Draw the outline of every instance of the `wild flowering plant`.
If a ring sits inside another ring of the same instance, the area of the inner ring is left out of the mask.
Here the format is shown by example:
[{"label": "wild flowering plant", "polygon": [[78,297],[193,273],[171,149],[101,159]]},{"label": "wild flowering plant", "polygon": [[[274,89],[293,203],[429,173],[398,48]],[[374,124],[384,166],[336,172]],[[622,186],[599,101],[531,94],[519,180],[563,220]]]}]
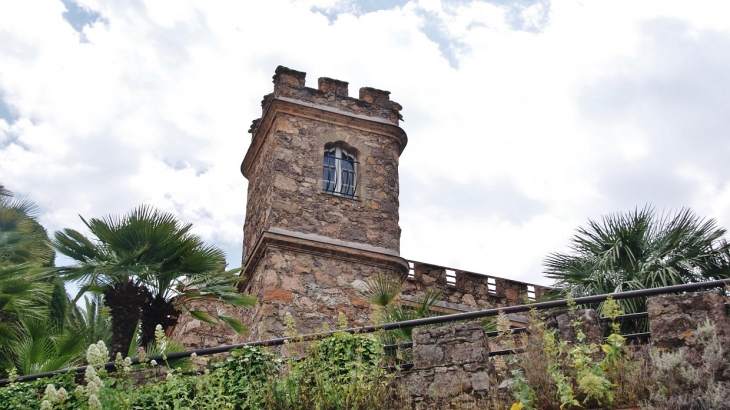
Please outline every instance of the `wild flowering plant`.
[{"label": "wild flowering plant", "polygon": [[511,388],[513,396],[516,400],[514,405],[524,410],[539,409],[563,409],[596,406],[610,406],[616,402],[618,397],[623,401],[637,402],[639,389],[626,388],[627,379],[626,375],[638,374],[642,369],[629,359],[626,354],[625,339],[616,333],[619,327],[615,322],[616,317],[623,313],[617,303],[610,298],[604,304],[604,313],[614,322],[611,327],[614,332],[599,345],[588,341],[583,329],[583,321],[577,311],[575,302],[569,297],[567,314],[572,318],[571,323],[575,336],[575,341],[560,340],[557,335],[557,330],[549,331],[534,311],[530,316],[531,337],[522,333],[522,344],[525,348],[525,353],[511,358],[513,383]]},{"label": "wild flowering plant", "polygon": [[62,405],[69,399],[69,395],[64,387],[61,387],[57,390],[53,384],[48,384],[46,387],[41,404],[41,410],[52,410],[54,407],[54,405]]}]

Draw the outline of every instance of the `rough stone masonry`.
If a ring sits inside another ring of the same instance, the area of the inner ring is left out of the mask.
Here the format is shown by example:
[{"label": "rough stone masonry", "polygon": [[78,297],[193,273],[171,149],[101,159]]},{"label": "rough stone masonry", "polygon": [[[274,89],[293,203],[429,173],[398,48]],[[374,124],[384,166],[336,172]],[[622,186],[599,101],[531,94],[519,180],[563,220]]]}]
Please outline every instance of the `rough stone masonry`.
[{"label": "rough stone masonry", "polygon": [[[273,75],[274,91],[263,98],[261,117],[253,121],[250,129],[251,143],[241,165],[241,172],[249,180],[243,243],[243,272],[239,290],[257,297],[259,302],[254,308],[239,311],[210,300],[206,309],[225,309],[248,325],[250,332],[244,341],[283,336],[284,318],[290,313],[300,333],[315,332],[325,324],[333,326],[337,315],[344,314],[352,326],[370,325],[372,309],[364,294],[367,281],[376,274],[383,273],[408,280],[404,287],[402,303],[418,303],[428,290],[438,290],[445,296],[437,308],[446,313],[522,303],[528,295],[539,296],[544,288],[501,278],[492,278],[465,271],[457,271],[452,282],[448,283],[445,270],[436,266],[416,263],[415,272],[400,255],[399,198],[398,161],[407,143],[407,135],[399,125],[402,106],[390,100],[390,92],[368,87],[359,88],[359,98],[349,97],[348,82],[321,77],[317,89],[306,87],[306,73],[279,66]],[[328,192],[323,187],[324,152],[333,148],[344,150],[355,158],[355,189],[352,196]],[[174,334],[188,347],[204,347],[241,342],[241,338],[228,329],[211,327],[189,316],[183,316]]]}]

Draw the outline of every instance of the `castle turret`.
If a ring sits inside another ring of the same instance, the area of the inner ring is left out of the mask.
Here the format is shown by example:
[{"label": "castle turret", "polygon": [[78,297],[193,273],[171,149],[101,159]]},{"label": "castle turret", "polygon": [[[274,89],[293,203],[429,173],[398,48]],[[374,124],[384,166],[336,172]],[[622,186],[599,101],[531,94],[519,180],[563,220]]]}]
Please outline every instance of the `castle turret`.
[{"label": "castle turret", "polygon": [[359,98],[348,97],[348,82],[319,77],[317,89],[305,87],[305,73],[278,66],[274,76],[274,92],[263,97],[261,118],[254,120],[249,131],[252,135],[251,144],[241,166],[242,173],[249,181],[243,248],[244,279],[241,290],[259,298],[259,304],[244,317],[252,330],[251,339],[282,335],[284,314],[291,313],[301,333],[313,331],[340,313],[345,314],[352,325],[368,325],[371,309],[363,294],[367,280],[379,271],[401,276],[408,273],[408,264],[399,254],[400,228],[398,224],[398,161],[407,141],[406,133],[399,127],[401,105],[390,100],[389,92],[371,88],[361,88]]}]

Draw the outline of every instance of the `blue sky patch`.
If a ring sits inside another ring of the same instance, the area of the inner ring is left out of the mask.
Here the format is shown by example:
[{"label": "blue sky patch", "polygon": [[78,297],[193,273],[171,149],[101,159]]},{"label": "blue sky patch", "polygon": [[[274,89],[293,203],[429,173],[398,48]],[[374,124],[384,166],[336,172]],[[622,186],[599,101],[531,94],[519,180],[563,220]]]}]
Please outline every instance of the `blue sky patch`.
[{"label": "blue sky patch", "polygon": [[466,49],[466,45],[454,37],[449,33],[442,20],[436,13],[419,10],[419,14],[423,19],[423,23],[419,29],[430,40],[437,44],[442,56],[448,61],[450,66],[455,69],[459,69],[459,63],[457,53]]},{"label": "blue sky patch", "polygon": [[359,16],[366,14],[383,10],[388,10],[403,6],[409,2],[409,0],[339,0],[334,6],[326,8],[320,7],[313,7],[312,12],[318,12],[326,16],[331,24],[335,21],[341,13],[347,13]]},{"label": "blue sky patch", "polygon": [[18,118],[16,111],[7,104],[4,99],[2,92],[0,92],[0,119],[5,120],[9,124],[14,123]]},{"label": "blue sky patch", "polygon": [[85,41],[85,36],[82,29],[86,26],[90,26],[101,19],[101,14],[95,11],[82,7],[72,0],[61,0],[67,10],[61,15],[81,36],[82,43]]},{"label": "blue sky patch", "polygon": [[408,0],[360,0],[352,2],[357,5],[356,6],[361,14],[365,14],[382,10],[392,9],[397,7],[401,7],[408,3]]},{"label": "blue sky patch", "polygon": [[[442,0],[446,12],[456,7],[478,1],[489,3],[506,10],[505,18],[512,29],[521,31],[536,32],[541,32],[548,23],[551,6],[550,0]],[[450,34],[440,17],[435,13],[426,11],[419,8],[418,13],[423,19],[420,30],[430,40],[436,43],[442,56],[448,61],[450,66],[455,69],[459,68],[458,53],[466,51],[467,46],[457,38]],[[342,14],[346,13],[358,16],[383,10],[389,10],[406,5],[410,0],[339,0],[334,6],[325,8],[314,6],[311,10],[325,15],[331,24]]]}]

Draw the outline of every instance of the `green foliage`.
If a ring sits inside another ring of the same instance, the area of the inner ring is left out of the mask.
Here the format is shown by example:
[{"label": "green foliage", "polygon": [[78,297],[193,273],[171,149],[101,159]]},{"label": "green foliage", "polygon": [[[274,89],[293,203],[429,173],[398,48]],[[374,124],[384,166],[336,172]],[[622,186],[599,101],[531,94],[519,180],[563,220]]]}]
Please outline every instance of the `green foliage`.
[{"label": "green foliage", "polygon": [[139,358],[141,362],[147,363],[145,357],[154,356],[162,356],[165,366],[172,368],[178,368],[188,371],[191,367],[190,359],[186,358],[180,358],[172,360],[167,360],[166,354],[182,352],[187,350],[183,344],[176,340],[167,338],[161,326],[157,325],[155,333],[155,339],[146,346],[142,347],[137,343],[142,341],[140,338],[136,338],[130,348],[130,352],[129,357],[134,358]]},{"label": "green foliage", "polygon": [[[333,336],[316,343],[311,350],[307,360],[303,361],[299,368],[302,374],[308,377],[324,377],[336,380],[349,380],[359,371],[363,369],[377,369],[383,358],[384,354],[381,343],[372,336],[360,336],[338,331]],[[324,362],[324,376],[321,372],[321,362]],[[321,374],[314,374],[315,370]]]},{"label": "green foliage", "polygon": [[0,321],[5,328],[0,330],[0,345],[7,341],[17,314],[34,315],[40,317],[45,316],[51,287],[47,283],[52,277],[49,270],[44,268],[52,265],[54,253],[45,230],[37,221],[38,207],[32,201],[21,198],[14,198],[12,193],[3,188],[0,197],[0,310]]},{"label": "green foliage", "polygon": [[60,332],[50,324],[49,320],[31,316],[20,315],[18,319],[19,323],[17,327],[17,337],[6,346],[7,352],[2,363],[4,369],[15,367],[24,375],[63,369],[77,364],[80,360],[86,344],[85,335],[68,331]]},{"label": "green foliage", "polygon": [[[332,337],[311,345],[306,359],[284,361],[262,347],[247,347],[233,351],[225,359],[213,363],[201,376],[183,376],[180,370],[168,370],[163,380],[157,380],[152,372],[150,382],[141,386],[135,384],[130,377],[130,365],[119,359],[116,373],[109,375],[99,365],[107,355],[103,343],[90,346],[87,352],[89,363],[97,363],[88,367],[82,385],[76,385],[71,375],[27,383],[13,383],[0,390],[0,409],[36,409],[40,408],[61,409],[221,409],[375,409],[388,408],[391,395],[389,384],[392,378],[381,369],[383,350],[376,338],[338,333]],[[69,396],[61,402],[57,400],[57,394],[61,387]],[[155,370],[148,361],[145,372]]]},{"label": "green foliage", "polygon": [[45,281],[51,276],[48,268],[41,268],[29,263],[17,264],[19,265],[0,266],[0,311],[5,314],[3,322],[19,314],[31,315],[38,317],[46,317],[47,303],[53,287]]},{"label": "green foliage", "polygon": [[0,196],[0,266],[5,266],[29,263],[35,266],[52,266],[55,255],[52,248],[46,231],[37,221],[38,206],[30,200],[22,198],[15,198],[7,189],[4,194]]},{"label": "green foliage", "polygon": [[61,332],[63,332],[65,325],[67,315],[68,301],[68,297],[63,282],[55,276],[51,281],[52,290],[49,305],[49,324]]},{"label": "green foliage", "polygon": [[[600,346],[587,342],[579,319],[572,323],[577,340],[573,343],[557,338],[557,331],[547,331],[544,323],[533,314],[530,319],[531,337],[524,333],[520,344],[525,347],[525,353],[512,357],[511,362],[513,367],[511,374],[514,381],[511,387],[512,394],[516,401],[515,407],[526,410],[537,409],[561,409],[603,407],[619,404],[635,404],[647,395],[646,389],[635,384],[635,378],[644,376],[639,362],[631,359],[623,337],[614,333]],[[572,304],[570,311],[574,311],[576,305]]]},{"label": "green foliage", "polygon": [[62,389],[70,396],[62,404],[57,404],[52,408],[61,410],[82,408],[80,404],[73,393],[77,385],[74,380],[74,374],[65,374],[23,383],[11,383],[5,387],[0,388],[0,410],[33,410],[42,409],[41,404],[48,385],[53,385],[56,392]]},{"label": "green foliage", "polygon": [[79,308],[78,304],[74,304],[69,311],[67,317],[67,328],[69,332],[73,332],[85,335],[85,346],[102,340],[106,345],[110,345],[111,337],[111,321],[108,308],[103,303],[103,295],[94,295],[91,297],[84,297],[84,308]]},{"label": "green foliage", "polygon": [[[722,238],[726,231],[718,227],[714,219],[704,220],[688,209],[681,209],[677,212],[659,215],[649,206],[632,212],[611,214],[598,221],[588,221],[588,228],[578,228],[577,233],[570,242],[571,253],[551,253],[543,262],[546,269],[546,276],[556,280],[554,287],[562,291],[558,298],[568,292],[577,297],[705,281],[730,277],[730,245]],[[627,313],[645,312],[645,298],[620,300],[620,308]],[[623,327],[622,332],[646,331],[647,321],[639,322],[639,327]],[[599,314],[603,308],[602,304],[596,307]]]},{"label": "green foliage", "polygon": [[341,332],[337,332],[332,336],[312,345],[305,359],[295,364],[282,385],[288,393],[287,397],[295,397],[297,402],[277,401],[286,404],[285,408],[310,409],[316,408],[339,409],[380,409],[388,398],[391,376],[382,369],[384,354],[381,343],[371,335],[357,335]]},{"label": "green foliage", "polygon": [[[240,279],[237,274],[239,270],[225,271],[225,254],[218,248],[204,244],[200,237],[191,233],[192,225],[180,223],[174,215],[143,205],[122,216],[112,215],[83,221],[93,236],[89,238],[72,229],[56,232],[53,244],[57,251],[76,261],[76,265],[59,269],[65,279],[80,282],[80,291],[77,300],[86,292],[105,293],[105,302],[110,308],[113,336],[112,346],[114,351],[126,351],[137,329],[136,323],[141,321],[142,345],[153,341],[155,325],[160,324],[166,329],[176,324],[180,312],[187,310],[190,302],[200,299],[218,300],[236,306],[249,306],[255,303],[255,299],[238,293],[233,284]],[[209,312],[195,312],[196,316],[210,323],[224,323],[239,331],[243,330],[242,325],[233,318]]]},{"label": "green foliage", "polygon": [[386,272],[379,272],[366,281],[367,288],[364,295],[368,301],[377,306],[384,307],[390,305],[393,300],[400,294],[405,278]]}]

